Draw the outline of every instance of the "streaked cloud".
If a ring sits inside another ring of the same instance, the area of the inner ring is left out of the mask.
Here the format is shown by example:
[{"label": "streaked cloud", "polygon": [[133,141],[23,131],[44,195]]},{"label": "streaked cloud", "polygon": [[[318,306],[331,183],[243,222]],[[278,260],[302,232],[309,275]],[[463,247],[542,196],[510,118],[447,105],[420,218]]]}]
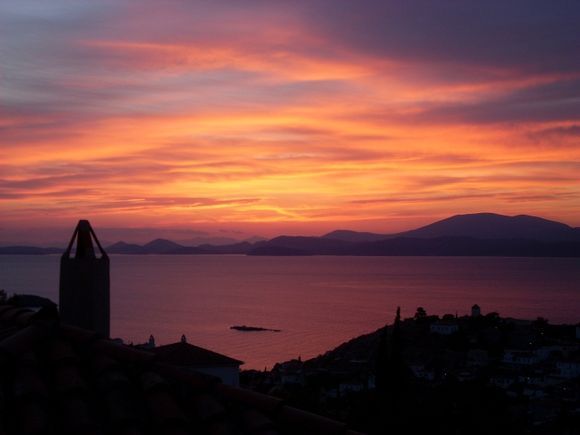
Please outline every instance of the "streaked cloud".
[{"label": "streaked cloud", "polygon": [[226,225],[245,234],[255,228],[270,235],[281,230],[312,232],[348,225],[365,230],[386,231],[460,212],[488,211],[537,214],[580,225],[580,143],[579,139],[580,91],[580,6],[574,2],[506,1],[475,2],[313,0],[308,2],[250,0],[242,4],[230,1],[124,1],[80,2],[65,0],[49,2],[7,0],[0,4],[0,58],[0,209],[4,228],[32,227],[49,218],[54,225],[67,225],[78,216],[92,217],[100,226],[132,226],[137,220],[147,227],[199,228],[210,232]]}]

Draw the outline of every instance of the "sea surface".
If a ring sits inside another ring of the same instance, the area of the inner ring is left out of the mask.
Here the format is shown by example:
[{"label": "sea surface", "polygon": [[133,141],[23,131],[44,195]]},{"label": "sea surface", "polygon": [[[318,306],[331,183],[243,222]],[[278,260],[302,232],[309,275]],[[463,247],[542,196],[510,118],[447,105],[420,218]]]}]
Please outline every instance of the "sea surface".
[{"label": "sea surface", "polygon": [[[556,258],[436,257],[340,257],[326,256],[304,257],[206,256],[111,256],[111,334],[128,342],[143,343],[153,334],[158,345],[178,341],[183,333],[188,341],[245,361],[243,368],[263,369],[279,362],[300,356],[304,359],[323,353],[347,340],[392,322],[397,306],[401,307],[403,317],[411,317],[420,305],[430,314],[467,314],[476,302],[484,312],[497,311],[503,316],[532,319],[542,315],[553,323],[576,323],[580,321],[580,259]],[[37,294],[58,301],[59,256],[0,256],[0,287],[11,293]],[[281,329],[281,332],[241,332],[229,329],[233,325],[247,325]]]}]

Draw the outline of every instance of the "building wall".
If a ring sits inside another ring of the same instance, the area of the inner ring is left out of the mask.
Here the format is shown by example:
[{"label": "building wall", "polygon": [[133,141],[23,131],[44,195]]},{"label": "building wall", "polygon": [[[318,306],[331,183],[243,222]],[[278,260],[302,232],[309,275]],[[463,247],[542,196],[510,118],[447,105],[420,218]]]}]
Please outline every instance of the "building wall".
[{"label": "building wall", "polygon": [[574,362],[560,362],[556,364],[560,372],[560,376],[567,378],[573,378],[580,377],[580,363]]},{"label": "building wall", "polygon": [[436,333],[443,335],[450,335],[458,331],[458,326],[453,324],[432,324],[430,327],[431,332]]}]

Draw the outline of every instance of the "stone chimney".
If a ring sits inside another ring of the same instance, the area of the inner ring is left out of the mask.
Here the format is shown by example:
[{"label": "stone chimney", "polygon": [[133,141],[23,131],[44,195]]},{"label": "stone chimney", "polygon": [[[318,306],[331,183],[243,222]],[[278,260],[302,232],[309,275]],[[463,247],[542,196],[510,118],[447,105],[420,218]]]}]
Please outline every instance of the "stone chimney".
[{"label": "stone chimney", "polygon": [[[95,331],[105,337],[109,337],[110,329],[110,292],[109,259],[99,242],[88,220],[80,220],[74,232],[67,249],[61,258],[59,298],[59,306],[61,321],[64,323]],[[96,254],[93,239],[100,252],[100,258]],[[73,258],[71,253],[76,239],[76,247]]]}]

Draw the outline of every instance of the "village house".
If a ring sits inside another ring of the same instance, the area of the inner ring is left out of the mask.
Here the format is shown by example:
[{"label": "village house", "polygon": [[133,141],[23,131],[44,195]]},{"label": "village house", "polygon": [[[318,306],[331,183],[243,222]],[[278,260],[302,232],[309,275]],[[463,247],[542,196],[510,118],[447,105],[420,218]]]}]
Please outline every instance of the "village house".
[{"label": "village house", "polygon": [[179,367],[188,370],[203,373],[217,377],[226,385],[239,386],[239,378],[240,366],[243,362],[233,358],[188,343],[184,334],[179,342],[152,348],[151,351],[158,356],[159,360]]},{"label": "village house", "polygon": [[538,364],[540,360],[537,355],[533,352],[529,351],[515,350],[507,350],[504,355],[502,361],[507,364],[529,366],[533,365]]},{"label": "village house", "polygon": [[455,322],[439,321],[430,325],[430,331],[437,334],[444,335],[450,335],[456,333],[459,329],[459,325]]},{"label": "village house", "polygon": [[560,361],[556,363],[556,365],[559,375],[564,378],[570,379],[580,377],[580,360],[572,360],[570,361]]}]

